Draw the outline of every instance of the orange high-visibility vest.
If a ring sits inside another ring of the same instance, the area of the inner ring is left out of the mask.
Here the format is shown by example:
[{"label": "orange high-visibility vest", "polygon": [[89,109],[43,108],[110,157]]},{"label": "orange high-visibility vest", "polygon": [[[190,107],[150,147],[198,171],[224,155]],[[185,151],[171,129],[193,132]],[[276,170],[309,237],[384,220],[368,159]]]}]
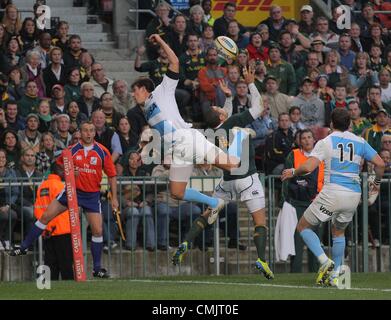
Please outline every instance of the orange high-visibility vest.
[{"label": "orange high-visibility vest", "polygon": [[[301,149],[295,149],[293,150],[294,160],[294,168],[297,169],[301,164],[305,162],[308,158]],[[324,162],[322,161],[319,166],[318,179],[317,190],[318,194],[321,190],[323,186],[324,182]]]},{"label": "orange high-visibility vest", "polygon": [[[50,174],[47,179],[39,186],[35,203],[34,212],[35,217],[39,219],[45,211],[49,205],[59,194],[64,188],[64,184],[59,176],[54,174]],[[50,232],[52,236],[66,234],[70,233],[70,225],[69,214],[68,210],[66,210],[48,223],[46,230]]]}]

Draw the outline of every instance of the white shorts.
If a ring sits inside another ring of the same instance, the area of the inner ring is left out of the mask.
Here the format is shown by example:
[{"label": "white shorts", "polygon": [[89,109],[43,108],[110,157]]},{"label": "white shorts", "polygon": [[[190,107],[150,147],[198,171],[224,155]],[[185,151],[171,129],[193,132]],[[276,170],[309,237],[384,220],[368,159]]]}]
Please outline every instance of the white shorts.
[{"label": "white shorts", "polygon": [[265,208],[265,199],[264,190],[262,185],[260,181],[258,173],[254,173],[253,175],[240,179],[228,181],[224,181],[223,178],[216,187],[214,193],[214,197],[218,197],[227,201],[235,200],[239,200],[246,203],[246,205],[250,213],[260,210]]},{"label": "white shorts", "polygon": [[173,164],[181,166],[185,165],[202,164],[206,162],[213,164],[218,155],[223,151],[219,148],[213,143],[207,140],[205,136],[202,133],[195,129],[180,129],[175,132],[174,135],[175,142],[172,148],[173,159]]},{"label": "white shorts", "polygon": [[361,199],[361,193],[353,192],[346,189],[342,191],[341,189],[335,189],[330,186],[322,189],[321,191],[304,213],[304,216],[309,223],[314,226],[327,221],[332,220],[332,223],[340,230],[344,230],[352,220]]}]

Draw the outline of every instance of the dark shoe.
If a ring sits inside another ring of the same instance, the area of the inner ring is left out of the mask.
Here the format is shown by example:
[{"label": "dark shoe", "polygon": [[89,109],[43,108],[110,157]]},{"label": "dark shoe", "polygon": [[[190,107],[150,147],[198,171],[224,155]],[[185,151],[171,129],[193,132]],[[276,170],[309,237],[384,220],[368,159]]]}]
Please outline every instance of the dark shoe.
[{"label": "dark shoe", "polygon": [[228,244],[228,248],[230,248],[237,249],[237,248],[242,251],[246,250],[247,248],[247,246],[240,243],[240,241],[238,242],[237,240],[233,240],[231,239]]},{"label": "dark shoe", "polygon": [[25,255],[27,254],[27,250],[23,250],[19,247],[15,247],[7,253],[11,256],[18,256]]},{"label": "dark shoe", "polygon": [[110,278],[110,275],[109,275],[107,270],[103,268],[102,268],[97,272],[93,271],[93,277],[96,278]]}]

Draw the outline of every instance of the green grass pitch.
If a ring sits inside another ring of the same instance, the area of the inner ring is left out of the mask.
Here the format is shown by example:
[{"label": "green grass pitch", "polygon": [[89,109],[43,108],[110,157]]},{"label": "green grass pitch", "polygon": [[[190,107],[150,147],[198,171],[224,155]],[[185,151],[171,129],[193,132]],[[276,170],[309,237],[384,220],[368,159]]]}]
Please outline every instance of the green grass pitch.
[{"label": "green grass pitch", "polygon": [[329,300],[350,299],[391,299],[391,273],[374,273],[364,274],[352,274],[351,290],[341,290],[334,288],[319,288],[314,285],[315,274],[277,274],[275,280],[268,281],[259,275],[233,276],[180,276],[132,279],[110,280],[97,280],[78,283],[72,281],[52,282],[50,290],[38,290],[34,282],[16,282],[0,284],[0,299],[111,299],[115,300],[126,299],[182,299],[187,300],[198,299],[229,300],[254,299],[258,300],[269,299],[275,299],[279,300],[288,299],[325,299]]}]

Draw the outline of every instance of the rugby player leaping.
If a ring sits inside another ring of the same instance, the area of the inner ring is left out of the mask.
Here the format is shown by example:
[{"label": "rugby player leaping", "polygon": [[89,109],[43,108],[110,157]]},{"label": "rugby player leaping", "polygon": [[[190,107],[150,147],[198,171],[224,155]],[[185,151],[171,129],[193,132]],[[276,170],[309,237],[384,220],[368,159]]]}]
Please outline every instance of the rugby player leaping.
[{"label": "rugby player leaping", "polygon": [[210,216],[217,216],[218,212],[224,207],[224,200],[208,196],[194,189],[186,187],[193,170],[194,163],[202,163],[206,161],[224,170],[230,170],[239,167],[241,147],[237,147],[247,138],[247,132],[237,131],[232,142],[233,147],[229,149],[227,154],[210,142],[198,131],[191,128],[191,124],[185,122],[180,115],[175,98],[175,90],[177,86],[179,77],[179,61],[176,55],[162,38],[155,34],[150,36],[149,40],[160,45],[167,55],[169,62],[168,70],[161,83],[155,88],[151,79],[143,77],[136,80],[131,87],[133,96],[137,104],[141,105],[146,119],[151,128],[157,130],[164,144],[169,146],[169,152],[172,152],[173,158],[169,175],[171,196],[175,199],[202,203],[208,205],[210,209]]}]

